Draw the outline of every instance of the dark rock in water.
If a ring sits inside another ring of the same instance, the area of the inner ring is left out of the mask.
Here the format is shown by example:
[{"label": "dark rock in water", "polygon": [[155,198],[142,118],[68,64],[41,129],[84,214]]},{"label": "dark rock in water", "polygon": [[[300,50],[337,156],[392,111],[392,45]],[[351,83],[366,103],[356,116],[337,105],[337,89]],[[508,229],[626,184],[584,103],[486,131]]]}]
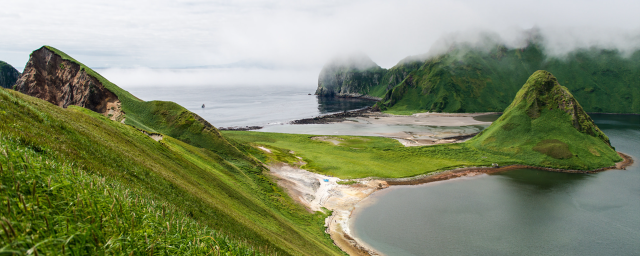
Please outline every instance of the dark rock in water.
[{"label": "dark rock in water", "polygon": [[346,118],[356,117],[360,117],[366,114],[372,112],[376,112],[372,110],[370,106],[365,108],[351,111],[346,111],[333,114],[324,115],[312,118],[301,119],[292,121],[291,120],[290,124],[325,124],[329,123],[342,122],[346,120]]},{"label": "dark rock in water", "polygon": [[104,87],[100,81],[90,75],[78,64],[63,58],[48,48],[44,46],[32,53],[23,73],[20,76],[15,85],[14,89],[25,94],[42,99],[59,106],[65,108],[71,105],[75,105],[83,107],[104,115],[113,120],[117,120],[122,114],[120,101],[116,95]]},{"label": "dark rock in water", "polygon": [[245,131],[254,130],[258,130],[263,128],[263,126],[245,126],[243,127],[221,127],[217,129],[220,130],[237,131]]},{"label": "dark rock in water", "polygon": [[16,82],[17,81],[20,74],[14,67],[5,62],[1,61],[0,62],[0,87],[5,88],[12,88],[13,86]]}]

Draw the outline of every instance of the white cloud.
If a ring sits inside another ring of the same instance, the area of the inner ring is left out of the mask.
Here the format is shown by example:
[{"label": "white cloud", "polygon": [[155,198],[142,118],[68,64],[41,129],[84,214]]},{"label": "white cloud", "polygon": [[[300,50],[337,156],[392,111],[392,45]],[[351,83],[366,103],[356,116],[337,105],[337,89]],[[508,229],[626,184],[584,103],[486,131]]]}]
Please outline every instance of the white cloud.
[{"label": "white cloud", "polygon": [[144,87],[181,86],[187,85],[192,86],[243,86],[247,85],[258,86],[293,86],[310,88],[310,92],[314,92],[317,85],[317,78],[318,74],[314,71],[310,70],[274,69],[252,68],[206,68],[184,69],[161,69],[139,68],[122,69],[120,68],[96,69],[96,71],[106,78],[123,88]]},{"label": "white cloud", "polygon": [[[364,52],[382,67],[390,67],[406,56],[427,52],[438,39],[453,33],[487,30],[496,32],[505,40],[515,40],[517,32],[537,25],[547,37],[550,50],[559,54],[574,47],[596,45],[629,49],[636,47],[640,33],[640,1],[585,1],[531,0],[523,1],[489,0],[426,1],[410,0],[386,1],[379,0],[321,1],[272,0],[266,1],[219,1],[119,0],[99,1],[59,0],[55,1],[10,1],[2,4],[0,12],[0,58],[17,67],[23,67],[31,51],[45,44],[54,46],[92,67],[113,67],[117,68],[138,67],[171,68],[225,64],[246,60],[269,63],[290,71],[290,75],[262,75],[271,83],[286,82],[298,72],[316,73],[312,80],[299,82],[314,84],[322,65],[337,54],[348,52]],[[252,83],[254,76],[242,76],[235,79],[238,83]]]}]

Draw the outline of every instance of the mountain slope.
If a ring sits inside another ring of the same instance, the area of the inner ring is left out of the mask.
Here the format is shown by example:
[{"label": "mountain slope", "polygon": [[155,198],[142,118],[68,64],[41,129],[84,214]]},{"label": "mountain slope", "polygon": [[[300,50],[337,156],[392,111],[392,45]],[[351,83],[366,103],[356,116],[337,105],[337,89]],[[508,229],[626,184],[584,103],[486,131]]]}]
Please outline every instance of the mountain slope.
[{"label": "mountain slope", "polygon": [[[217,129],[195,114],[174,103],[157,101],[144,102],[113,84],[86,66],[52,47],[44,47],[36,51],[44,51],[48,54],[32,54],[29,63],[47,63],[47,60],[39,60],[37,56],[48,56],[48,61],[56,65],[27,65],[22,80],[27,92],[37,87],[48,87],[57,94],[65,94],[48,81],[66,81],[64,77],[73,77],[66,88],[82,92],[85,87],[89,93],[104,89],[116,95],[121,107],[120,122],[112,121],[108,113],[99,113],[69,104],[66,109],[35,98],[11,91],[2,91],[0,134],[28,148],[32,148],[44,157],[53,157],[59,161],[68,162],[98,176],[116,180],[127,186],[141,190],[170,205],[197,221],[201,225],[214,228],[264,251],[292,255],[331,255],[342,253],[324,233],[324,213],[309,213],[302,207],[296,204],[275,183],[262,163],[244,152],[252,149],[224,138]],[[38,80],[36,73],[49,74],[56,77]],[[155,141],[146,135],[162,136],[161,141]]]},{"label": "mountain slope", "polygon": [[[496,43],[488,46],[478,47],[465,44],[457,44],[450,47],[446,53],[428,57],[427,55],[407,57],[389,70],[377,69],[377,73],[348,68],[330,63],[326,65],[320,75],[318,88],[316,94],[328,96],[367,95],[383,99],[375,106],[386,112],[398,114],[409,114],[428,111],[435,112],[499,112],[508,106],[522,84],[526,82],[530,74],[538,70],[547,70],[553,73],[584,106],[587,112],[616,113],[640,113],[640,50],[629,54],[601,48],[577,49],[561,57],[549,56],[542,45],[543,38],[530,35],[528,46],[521,48],[512,48]],[[330,83],[324,81],[339,81]]]},{"label": "mountain slope", "polygon": [[498,45],[493,50],[488,51],[462,46],[453,49],[447,53],[426,60],[420,68],[410,73],[407,79],[388,92],[377,106],[381,109],[393,113],[407,114],[426,111],[439,112],[488,112],[499,111],[507,106],[519,88],[513,85],[523,84],[532,72],[542,69],[554,73],[577,99],[584,104],[587,112],[628,113],[640,113],[640,50],[627,58],[617,51],[599,49],[577,50],[561,59],[547,56],[539,45],[531,44],[523,49],[511,49]]},{"label": "mountain slope", "polygon": [[611,146],[608,138],[593,122],[567,88],[560,85],[555,77],[547,71],[536,71],[526,82],[502,116],[489,127],[467,142],[476,148],[497,154],[512,155],[540,166],[560,166],[564,168],[591,169],[595,166],[616,162],[622,160]]},{"label": "mountain slope", "polygon": [[20,75],[20,74],[14,67],[3,61],[0,61],[0,87],[3,88],[12,88],[15,83]]}]

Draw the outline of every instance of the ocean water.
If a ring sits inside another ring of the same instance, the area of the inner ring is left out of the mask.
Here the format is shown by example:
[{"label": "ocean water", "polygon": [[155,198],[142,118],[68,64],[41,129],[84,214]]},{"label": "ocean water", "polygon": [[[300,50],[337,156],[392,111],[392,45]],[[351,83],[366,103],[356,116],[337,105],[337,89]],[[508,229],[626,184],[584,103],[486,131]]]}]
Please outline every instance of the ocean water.
[{"label": "ocean water", "polygon": [[387,255],[640,255],[640,163],[640,117],[627,115],[591,115],[597,125],[607,134],[618,151],[631,155],[637,162],[626,170],[611,170],[593,174],[567,174],[528,169],[515,170],[491,175],[483,175],[413,186],[401,186],[389,188],[376,193],[361,203],[353,215],[351,225],[355,235],[373,248]]},{"label": "ocean water", "polygon": [[160,87],[156,88],[142,87],[123,88],[141,99],[147,101],[153,100],[172,101],[199,115],[217,127],[250,126],[261,126],[285,124],[294,120],[313,117],[323,114],[332,113],[372,106],[375,102],[367,100],[330,98],[319,98],[312,94],[315,88],[293,87],[240,86],[221,86],[199,87],[180,86],[176,87]]}]

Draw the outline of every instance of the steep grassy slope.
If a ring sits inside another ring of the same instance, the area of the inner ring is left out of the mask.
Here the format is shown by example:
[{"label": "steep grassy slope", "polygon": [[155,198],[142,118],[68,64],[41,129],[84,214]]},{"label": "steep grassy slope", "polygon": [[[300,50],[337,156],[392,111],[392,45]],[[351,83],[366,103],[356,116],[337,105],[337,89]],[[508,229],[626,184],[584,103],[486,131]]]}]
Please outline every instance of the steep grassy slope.
[{"label": "steep grassy slope", "polygon": [[20,74],[14,67],[3,61],[0,61],[0,88],[10,88],[14,85]]},{"label": "steep grassy slope", "polygon": [[48,155],[26,146],[12,137],[0,133],[0,182],[4,185],[0,190],[0,199],[4,207],[0,207],[0,221],[1,231],[0,254],[5,255],[98,255],[102,254],[119,255],[155,255],[159,254],[184,255],[230,254],[235,255],[262,255],[260,251],[248,244],[239,242],[193,220],[185,211],[176,209],[174,205],[158,200],[144,190],[126,185],[116,180],[85,172],[73,164],[61,162]]},{"label": "steep grassy slope", "polygon": [[577,50],[562,58],[548,57],[538,44],[532,44],[522,49],[511,49],[497,45],[493,50],[488,51],[462,46],[453,49],[445,54],[428,59],[420,67],[409,74],[405,80],[387,93],[377,107],[388,112],[400,114],[408,114],[425,111],[442,112],[484,112],[499,111],[507,107],[519,89],[519,84],[523,84],[533,71],[543,69],[551,72],[584,104],[586,112],[630,113],[640,113],[640,51],[624,58],[618,51],[597,49]]},{"label": "steep grassy slope", "polygon": [[608,137],[597,127],[568,90],[559,84],[556,78],[547,71],[536,71],[526,82],[504,114],[489,127],[466,143],[476,148],[497,154],[516,157],[531,162],[536,162],[543,166],[554,165],[564,168],[572,168],[589,169],[599,165],[620,161],[621,159],[610,145]]},{"label": "steep grassy slope", "polygon": [[213,126],[175,103],[154,101],[143,102],[121,89],[90,69],[63,53],[51,48],[64,58],[78,63],[90,75],[95,77],[110,90],[118,95],[126,115],[125,122],[148,132],[159,132],[165,134],[164,138],[158,143],[137,129],[111,120],[87,109],[71,106],[67,109],[59,108],[41,100],[10,91],[2,91],[0,133],[43,156],[78,166],[92,174],[117,180],[126,187],[136,188],[153,196],[155,200],[165,201],[202,225],[211,227],[263,250],[280,254],[328,255],[341,253],[324,232],[323,222],[326,214],[317,213],[311,214],[295,203],[273,182],[260,162],[237,148],[248,149],[224,138]]}]

